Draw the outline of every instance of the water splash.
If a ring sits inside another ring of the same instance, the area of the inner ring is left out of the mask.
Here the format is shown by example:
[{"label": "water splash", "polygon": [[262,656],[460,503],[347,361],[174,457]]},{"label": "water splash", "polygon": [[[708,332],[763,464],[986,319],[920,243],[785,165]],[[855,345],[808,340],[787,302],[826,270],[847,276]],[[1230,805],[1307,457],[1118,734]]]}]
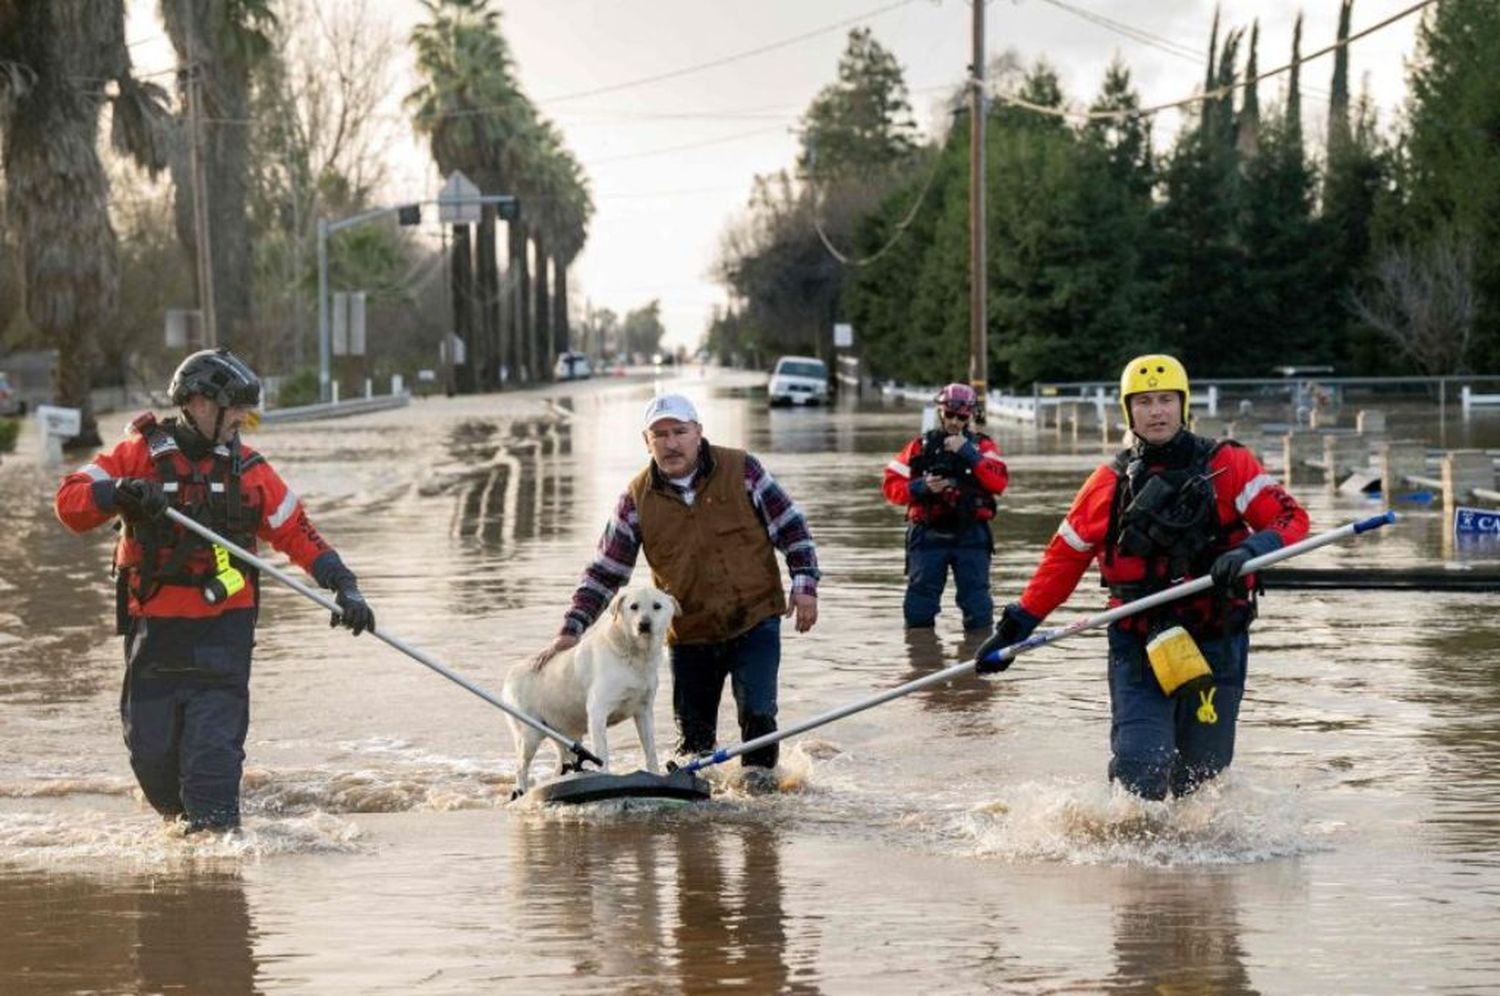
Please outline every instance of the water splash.
[{"label": "water splash", "polygon": [[366,849],[360,829],[349,821],[325,814],[285,819],[248,818],[240,830],[229,834],[209,833],[186,834],[181,823],[166,823],[154,814],[119,815],[94,812],[76,813],[0,813],[0,863],[16,866],[110,871],[133,870],[173,871],[202,866],[234,865],[275,855],[331,853],[352,853]]},{"label": "water splash", "polygon": [[1230,772],[1188,797],[1157,802],[1141,799],[1116,786],[1099,783],[1037,782],[1019,784],[957,816],[950,831],[976,856],[1051,863],[1168,866],[1244,864],[1323,849],[1327,836],[1308,824],[1296,791],[1258,787]]}]

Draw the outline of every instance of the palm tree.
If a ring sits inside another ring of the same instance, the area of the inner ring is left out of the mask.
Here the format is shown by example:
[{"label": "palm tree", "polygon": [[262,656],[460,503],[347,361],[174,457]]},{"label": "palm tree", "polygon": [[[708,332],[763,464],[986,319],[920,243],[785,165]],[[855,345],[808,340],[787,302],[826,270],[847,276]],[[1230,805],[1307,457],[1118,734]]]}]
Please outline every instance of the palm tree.
[{"label": "palm tree", "polygon": [[594,209],[587,179],[575,157],[559,142],[553,151],[547,173],[552,194],[548,216],[550,236],[548,240],[553,277],[552,296],[553,314],[551,320],[553,354],[569,349],[569,311],[567,270],[586,244],[588,224]]},{"label": "palm tree", "polygon": [[198,135],[187,129],[172,163],[179,239],[190,252],[198,251],[193,209],[191,161],[188,142],[197,141],[204,174],[215,323],[218,344],[246,350],[252,329],[252,265],[247,205],[250,152],[250,78],[253,65],[269,52],[275,19],[270,0],[160,0],[161,17],[181,65],[186,67],[185,86],[196,82],[199,98]]},{"label": "palm tree", "polygon": [[124,39],[124,0],[0,0],[0,143],[8,211],[19,232],[28,317],[39,333],[58,347],[57,401],[83,411],[82,431],[71,443],[96,446],[100,441],[90,397],[99,339],[110,323],[117,303],[119,276],[115,234],[108,215],[108,182],[97,149],[100,107],[112,103],[112,145],[154,174],[166,168],[169,150],[169,122],[166,93],[159,87],[133,79]]},{"label": "palm tree", "polygon": [[[513,58],[499,27],[500,12],[489,9],[489,0],[422,0],[429,19],[414,29],[411,38],[422,83],[405,98],[418,131],[428,136],[431,155],[444,175],[460,169],[487,194],[513,192],[536,125],[536,112],[515,79]],[[490,272],[479,275],[480,303],[490,317],[480,325],[492,329],[490,337],[470,335],[471,369],[480,370],[479,387],[488,384],[492,369],[507,360],[508,351],[499,339],[499,280],[493,269],[495,255],[488,246],[478,256]],[[510,265],[513,276],[523,263],[514,250],[523,232],[519,220],[510,222]],[[479,238],[493,241],[493,225],[481,222]],[[467,229],[457,236],[468,241]]]}]

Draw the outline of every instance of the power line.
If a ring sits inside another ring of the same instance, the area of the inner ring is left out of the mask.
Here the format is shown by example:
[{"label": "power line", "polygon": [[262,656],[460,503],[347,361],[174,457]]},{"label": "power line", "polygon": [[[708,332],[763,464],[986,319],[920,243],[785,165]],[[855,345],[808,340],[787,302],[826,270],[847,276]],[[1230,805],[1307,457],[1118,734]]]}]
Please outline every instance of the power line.
[{"label": "power line", "polygon": [[1289,63],[1259,74],[1253,78],[1238,81],[1177,100],[1137,109],[1078,111],[1036,104],[1012,94],[996,93],[994,98],[1008,104],[1038,113],[1073,120],[1123,119],[1150,116],[1166,110],[1189,106],[1209,100],[1222,98],[1253,84],[1282,74],[1337,50],[1435,4],[1439,0],[1423,0],[1418,3],[1371,26]]},{"label": "power line", "polygon": [[1169,39],[1075,6],[1059,0],[1041,0],[1045,3],[1135,41],[1187,60],[1201,63],[1205,57],[1205,53]]},{"label": "power line", "polygon": [[757,129],[732,135],[664,148],[583,161],[584,166],[593,166],[696,149],[714,145],[727,143],[774,132],[785,132],[785,125],[778,124],[772,127]]},{"label": "power line", "polygon": [[759,47],[706,62],[650,76],[571,93],[540,99],[540,103],[553,104],[663,81],[737,62],[796,44],[827,33],[845,28],[909,5],[916,0],[898,0],[898,1],[827,26]]},{"label": "power line", "polygon": [[826,251],[838,261],[846,266],[863,267],[872,264],[885,255],[903,236],[922,206],[942,163],[944,149],[940,147],[935,152],[932,166],[916,198],[904,217],[897,222],[892,235],[885,244],[867,257],[853,258],[837,249],[830,240],[815,209],[813,219],[815,230]]}]

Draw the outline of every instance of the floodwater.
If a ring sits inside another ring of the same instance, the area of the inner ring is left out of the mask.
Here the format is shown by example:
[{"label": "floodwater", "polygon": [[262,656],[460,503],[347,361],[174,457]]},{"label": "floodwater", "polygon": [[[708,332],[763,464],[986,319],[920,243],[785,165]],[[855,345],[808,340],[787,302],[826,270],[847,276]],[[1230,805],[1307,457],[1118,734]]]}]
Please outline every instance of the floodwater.
[{"label": "floodwater", "polygon": [[[112,630],[108,535],[68,536],[49,513],[56,474],[21,455],[0,468],[0,993],[908,993],[913,992],[1478,993],[1500,988],[1500,631],[1493,597],[1461,593],[1273,592],[1261,604],[1236,764],[1222,781],[1187,800],[1150,805],[1112,792],[1106,782],[1108,712],[1101,636],[1087,633],[1021,658],[1007,674],[920,691],[789,741],[776,794],[746,794],[733,764],[715,772],[715,800],[692,806],[604,803],[557,811],[507,803],[515,763],[503,715],[380,642],[330,630],[322,610],[269,582],[257,651],[242,838],[209,841],[172,836],[137,798],[118,730],[120,651]],[[358,573],[383,627],[493,691],[508,665],[548,643],[616,494],[643,459],[636,422],[651,381],[605,379],[554,392],[418,402],[404,410],[333,422],[268,427],[252,438],[305,499],[316,522]],[[767,411],[745,378],[690,370],[670,385],[698,398],[709,438],[756,451],[807,512],[825,571],[818,628],[784,637],[782,717],[786,725],[930,673],[966,653],[951,605],[925,640],[903,636],[901,518],[879,495],[880,468],[917,426],[914,410]],[[996,596],[1014,597],[1101,446],[997,425],[1014,477],[997,524]],[[1434,509],[1413,506],[1396,526],[1304,557],[1306,567],[1459,564]],[[1319,531],[1372,513],[1376,507],[1311,484],[1297,487]],[[1053,621],[1068,621],[1103,604],[1091,575]],[[639,763],[633,730],[614,734],[621,764]],[[658,699],[658,729],[671,731],[669,694]],[[727,695],[720,735],[735,739]]]}]

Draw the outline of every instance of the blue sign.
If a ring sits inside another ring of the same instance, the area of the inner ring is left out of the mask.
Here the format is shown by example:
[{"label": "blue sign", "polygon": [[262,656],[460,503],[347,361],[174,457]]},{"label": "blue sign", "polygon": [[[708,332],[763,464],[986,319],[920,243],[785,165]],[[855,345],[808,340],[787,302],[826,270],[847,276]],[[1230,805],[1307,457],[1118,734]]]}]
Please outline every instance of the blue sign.
[{"label": "blue sign", "polygon": [[1456,508],[1454,522],[1454,534],[1456,538],[1473,538],[1486,537],[1500,539],[1500,510],[1472,508],[1460,506]]}]

